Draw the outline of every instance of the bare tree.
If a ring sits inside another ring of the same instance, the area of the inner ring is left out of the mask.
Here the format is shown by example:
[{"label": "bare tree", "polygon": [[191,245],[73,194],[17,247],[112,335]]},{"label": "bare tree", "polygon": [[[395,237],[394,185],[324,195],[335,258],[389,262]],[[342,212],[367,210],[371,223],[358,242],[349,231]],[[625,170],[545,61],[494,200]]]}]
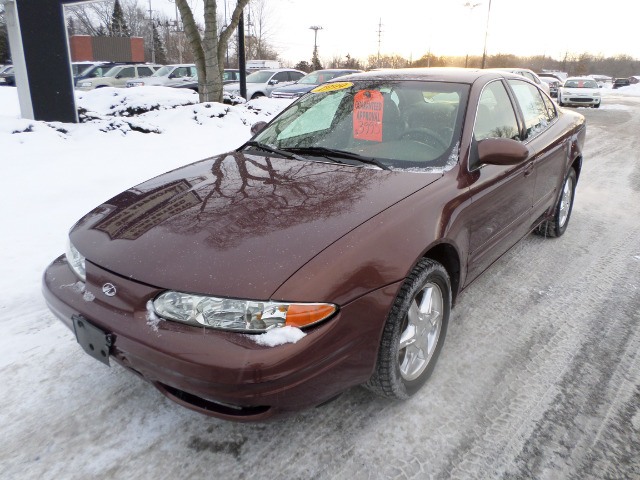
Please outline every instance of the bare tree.
[{"label": "bare tree", "polygon": [[186,36],[192,50],[198,74],[199,93],[201,101],[212,101],[223,102],[223,84],[222,80],[226,50],[230,38],[237,28],[243,8],[248,4],[249,0],[237,0],[229,25],[218,30],[217,5],[215,0],[204,0],[204,32],[201,36],[194,18],[191,8],[186,0],[175,0],[181,16]]}]

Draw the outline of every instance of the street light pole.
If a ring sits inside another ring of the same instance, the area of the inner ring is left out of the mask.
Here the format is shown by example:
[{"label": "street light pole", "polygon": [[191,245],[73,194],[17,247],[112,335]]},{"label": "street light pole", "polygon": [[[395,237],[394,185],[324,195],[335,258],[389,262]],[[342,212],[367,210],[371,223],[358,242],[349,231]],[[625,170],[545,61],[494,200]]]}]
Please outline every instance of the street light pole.
[{"label": "street light pole", "polygon": [[491,4],[491,0],[489,0],[487,19],[485,34],[484,50],[483,53],[482,69],[486,68],[486,60],[487,42],[488,32],[490,13]]},{"label": "street light pole", "polygon": [[[481,3],[475,3],[473,4],[469,2],[466,2],[463,6],[464,8],[468,8],[469,10],[469,28],[471,25],[471,18],[473,10],[477,7],[481,5]],[[465,68],[468,68],[468,59],[469,57],[468,48],[467,51],[465,63]]]}]

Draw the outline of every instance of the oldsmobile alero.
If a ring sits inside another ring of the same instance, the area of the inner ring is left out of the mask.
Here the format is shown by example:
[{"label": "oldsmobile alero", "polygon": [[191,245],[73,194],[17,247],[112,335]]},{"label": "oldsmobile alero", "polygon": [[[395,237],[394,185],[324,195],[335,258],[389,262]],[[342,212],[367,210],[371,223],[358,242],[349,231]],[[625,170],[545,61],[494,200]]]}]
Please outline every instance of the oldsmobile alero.
[{"label": "oldsmobile alero", "polygon": [[533,231],[547,237],[560,237],[567,228],[582,162],[585,125],[583,116],[560,108],[532,82],[507,72],[459,69],[417,69],[354,74],[320,86],[293,103],[268,124],[253,125],[254,137],[238,150],[179,168],[127,190],[91,211],[71,229],[69,249],[45,270],[43,292],[52,311],[75,333],[77,341],[90,355],[108,365],[111,359],[153,384],[168,398],[197,411],[229,420],[262,420],[324,403],[359,383],[386,397],[404,399],[417,392],[432,372],[445,338],[450,311],[459,294],[518,241]]}]

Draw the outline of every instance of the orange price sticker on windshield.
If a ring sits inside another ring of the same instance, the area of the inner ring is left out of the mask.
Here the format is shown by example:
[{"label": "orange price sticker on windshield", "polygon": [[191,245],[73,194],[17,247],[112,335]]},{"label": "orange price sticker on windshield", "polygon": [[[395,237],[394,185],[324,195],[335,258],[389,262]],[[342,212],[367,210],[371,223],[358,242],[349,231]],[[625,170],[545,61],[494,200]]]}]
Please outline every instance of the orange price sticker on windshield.
[{"label": "orange price sticker on windshield", "polygon": [[382,141],[383,98],[382,93],[378,91],[368,90],[361,90],[354,96],[353,121],[353,135],[354,139],[361,139],[380,142]]}]

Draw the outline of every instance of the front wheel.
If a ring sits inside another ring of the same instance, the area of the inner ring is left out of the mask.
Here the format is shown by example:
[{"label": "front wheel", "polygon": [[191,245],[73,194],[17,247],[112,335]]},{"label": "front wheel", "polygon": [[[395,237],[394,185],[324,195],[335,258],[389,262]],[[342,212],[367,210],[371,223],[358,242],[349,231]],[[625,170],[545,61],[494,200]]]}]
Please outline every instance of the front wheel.
[{"label": "front wheel", "polygon": [[577,180],[575,169],[571,168],[565,180],[560,197],[554,211],[553,218],[544,221],[536,230],[535,233],[547,237],[559,237],[565,233],[571,214]]},{"label": "front wheel", "polygon": [[377,394],[388,398],[405,399],[416,393],[431,375],[445,339],[451,306],[451,289],[449,276],[445,268],[439,263],[430,259],[424,259],[419,262],[400,289],[388,316],[383,333],[374,373],[365,386]]}]

